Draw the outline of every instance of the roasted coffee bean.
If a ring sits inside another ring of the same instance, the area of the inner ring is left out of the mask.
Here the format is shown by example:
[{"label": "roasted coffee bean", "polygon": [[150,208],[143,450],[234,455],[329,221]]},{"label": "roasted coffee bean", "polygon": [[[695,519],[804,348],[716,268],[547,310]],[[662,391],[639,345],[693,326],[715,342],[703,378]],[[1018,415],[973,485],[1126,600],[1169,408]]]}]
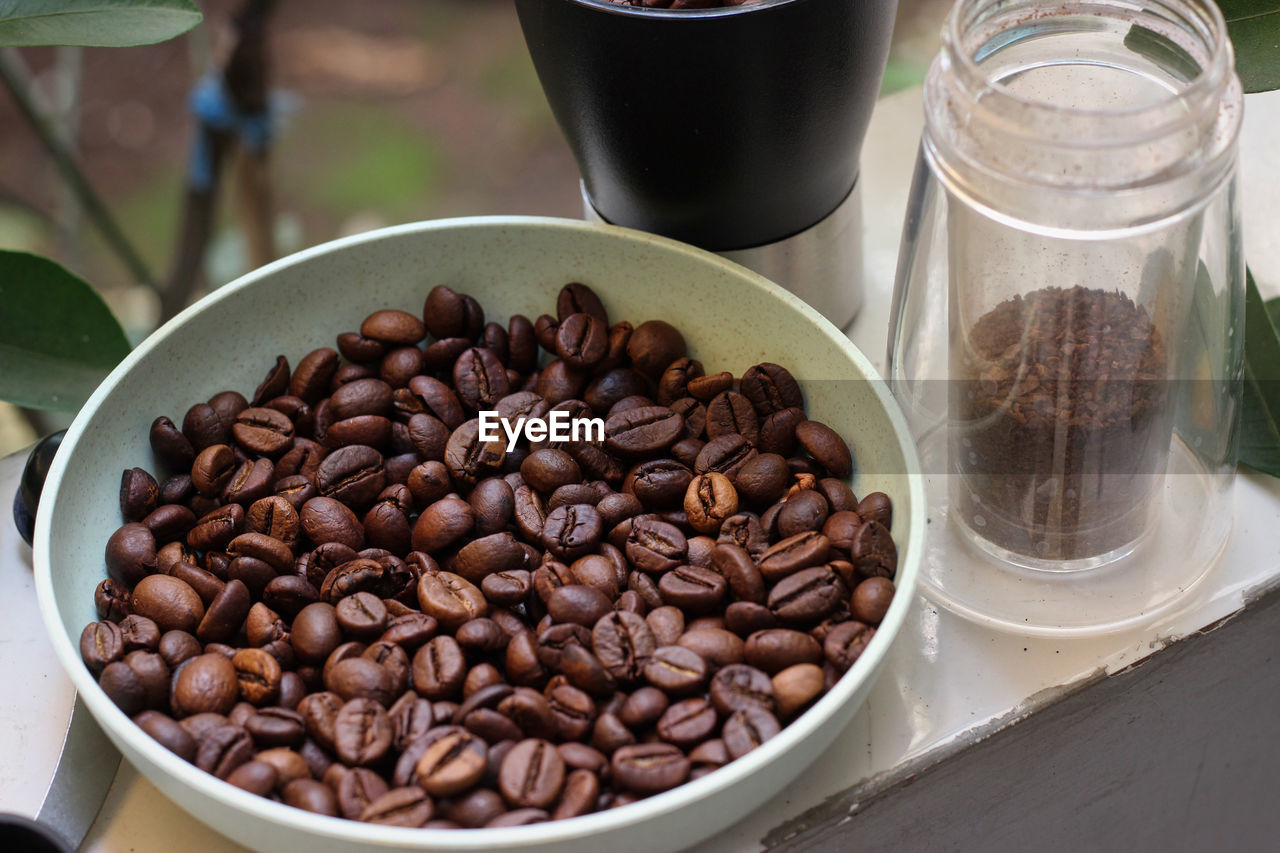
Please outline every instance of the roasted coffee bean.
[{"label": "roasted coffee bean", "polygon": [[322,663],[342,641],[342,635],[335,608],[326,602],[318,602],[305,606],[294,618],[289,638],[291,644],[300,661],[313,664]]},{"label": "roasted coffee bean", "polygon": [[282,395],[287,391],[290,379],[290,366],[288,360],[282,355],[278,355],[273,365],[255,391],[251,402],[252,406],[260,406],[265,401]]},{"label": "roasted coffee bean", "polygon": [[691,526],[701,533],[713,535],[718,534],[724,520],[738,512],[738,496],[729,478],[721,474],[712,472],[698,475],[690,482],[683,501],[683,506]]},{"label": "roasted coffee bean", "polygon": [[575,686],[594,696],[602,696],[611,695],[615,689],[616,681],[586,644],[572,643],[563,649],[559,671]]},{"label": "roasted coffee bean", "polygon": [[806,531],[784,539],[769,548],[762,556],[758,564],[761,572],[767,582],[774,583],[804,568],[825,563],[830,551],[830,542],[823,534],[813,531]]},{"label": "roasted coffee bean", "polygon": [[804,421],[797,426],[795,434],[802,447],[812,455],[833,477],[846,478],[852,474],[853,462],[851,453],[843,438],[834,430],[826,425],[816,421]]},{"label": "roasted coffee bean", "polygon": [[786,721],[822,694],[824,687],[824,676],[821,667],[811,663],[801,663],[786,668],[776,673],[772,679],[773,692],[775,699],[775,711],[779,719]]},{"label": "roasted coffee bean", "polygon": [[715,730],[718,722],[716,710],[706,699],[695,697],[671,704],[656,724],[656,731],[663,740],[686,749],[710,737]]},{"label": "roasted coffee bean", "polygon": [[201,654],[203,650],[198,640],[188,632],[180,631],[167,631],[161,635],[157,650],[161,655],[171,670],[176,670],[180,664]]},{"label": "roasted coffee bean", "polygon": [[334,721],[334,744],[337,757],[349,766],[369,766],[378,762],[390,749],[393,731],[390,719],[383,704],[368,698],[353,698],[342,706]]},{"label": "roasted coffee bean", "polygon": [[176,670],[173,681],[171,703],[175,716],[180,717],[206,712],[224,714],[229,712],[239,697],[239,689],[236,670],[229,659],[219,654],[204,654],[187,661]]},{"label": "roasted coffee bean", "polygon": [[646,517],[635,520],[625,543],[626,557],[634,566],[642,571],[656,574],[668,571],[681,564],[687,555],[687,539],[675,525],[652,518]]},{"label": "roasted coffee bean", "polygon": [[239,461],[231,448],[224,444],[213,444],[202,449],[193,462],[191,471],[192,483],[200,494],[210,498],[221,493],[239,465]]},{"label": "roasted coffee bean", "polygon": [[657,648],[653,634],[643,618],[633,613],[614,611],[601,616],[594,624],[592,632],[592,645],[596,655],[602,664],[616,680],[625,683],[633,682],[639,678],[649,658]]},{"label": "roasted coffee bean", "polygon": [[596,547],[603,535],[603,522],[596,508],[585,503],[560,507],[548,513],[541,532],[540,543],[560,560],[571,561],[583,556]]},{"label": "roasted coffee bean", "polygon": [[733,481],[739,495],[748,504],[756,506],[767,506],[782,498],[790,481],[791,477],[785,458],[775,453],[762,452],[738,469]]},{"label": "roasted coffee bean", "polygon": [[608,317],[604,307],[597,294],[585,284],[575,282],[571,282],[562,287],[557,297],[556,307],[558,319],[562,322],[573,314],[584,313],[598,319],[603,325],[608,326]]},{"label": "roasted coffee bean", "polygon": [[365,657],[350,657],[335,661],[325,666],[324,683],[325,688],[346,700],[365,698],[376,702],[385,707],[391,704],[396,694],[398,685],[390,671],[375,661]]},{"label": "roasted coffee bean", "polygon": [[[625,576],[620,580],[619,564],[602,554],[589,554],[573,562],[570,568],[570,573],[575,582],[599,591],[611,602],[615,601],[625,580]],[[612,548],[606,544],[601,546]]]},{"label": "roasted coffee bean", "polygon": [[256,706],[270,705],[278,699],[282,673],[281,667],[277,660],[264,650],[251,648],[239,650],[231,660],[239,686],[240,698]]},{"label": "roasted coffee bean", "polygon": [[466,486],[472,486],[480,480],[500,472],[505,458],[505,442],[500,438],[488,442],[480,438],[478,418],[462,423],[451,435],[446,444],[444,462],[453,481]]},{"label": "roasted coffee bean", "polygon": [[236,417],[230,428],[234,439],[242,448],[252,453],[272,456],[282,453],[291,446],[294,436],[294,424],[286,415],[274,409],[265,407],[254,407],[243,410]]},{"label": "roasted coffee bean", "polygon": [[481,591],[463,577],[449,572],[439,572],[434,574],[425,574],[419,580],[417,590],[418,602],[424,613],[435,618],[445,630],[455,630],[467,620],[485,615],[488,605]]},{"label": "roasted coffee bean", "polygon": [[286,804],[312,813],[337,817],[339,813],[335,794],[329,787],[313,779],[296,779],[281,788],[281,801]]},{"label": "roasted coffee bean", "polygon": [[613,753],[610,765],[612,778],[622,789],[642,795],[648,795],[668,790],[684,782],[689,777],[690,761],[678,747],[667,743],[647,743],[622,747]]},{"label": "roasted coffee bean", "polygon": [[669,706],[670,700],[666,694],[654,687],[644,686],[629,694],[618,713],[619,719],[627,726],[637,730],[641,730],[656,723]]},{"label": "roasted coffee bean", "polygon": [[741,663],[744,658],[744,644],[739,636],[724,628],[708,626],[704,627],[695,624],[678,639],[677,644],[694,652],[704,659],[713,670],[729,665]]},{"label": "roasted coffee bean", "polygon": [[568,772],[560,798],[551,815],[551,820],[559,820],[587,814],[594,811],[601,789],[601,784],[598,776],[589,770],[579,769]]},{"label": "roasted coffee bean", "polygon": [[141,650],[156,651],[161,637],[160,629],[153,620],[141,615],[131,614],[118,623],[125,653]]},{"label": "roasted coffee bean", "polygon": [[119,496],[121,512],[126,523],[140,521],[156,508],[159,495],[159,486],[150,473],[140,468],[131,468],[124,471],[122,475]]},{"label": "roasted coffee bean", "polygon": [[643,669],[644,678],[652,685],[672,696],[684,696],[699,690],[706,682],[708,674],[707,664],[699,655],[683,647],[670,645],[658,647],[649,657]]},{"label": "roasted coffee bean", "polygon": [[556,734],[563,740],[577,740],[584,737],[590,732],[596,713],[595,705],[588,694],[580,689],[568,684],[563,684],[552,689],[547,696],[548,707],[555,727]]},{"label": "roasted coffee bean", "polygon": [[693,566],[678,566],[659,577],[658,586],[664,602],[675,606],[688,613],[707,613],[719,605],[724,598],[727,586],[725,579],[718,573],[712,570]]},{"label": "roasted coffee bean", "polygon": [[456,543],[471,532],[474,526],[474,512],[467,502],[454,498],[445,498],[435,502],[423,510],[413,528],[412,543],[415,550],[435,553]]},{"label": "roasted coffee bean", "polygon": [[876,576],[863,581],[854,589],[850,605],[850,609],[854,618],[859,621],[875,626],[880,624],[888,610],[894,594],[894,585],[888,578]]},{"label": "roasted coffee bean", "polygon": [[648,406],[627,410],[612,416],[605,422],[605,449],[622,457],[632,458],[653,454],[671,446],[683,434],[684,428],[683,418],[671,409],[660,406]]},{"label": "roasted coffee bean", "polygon": [[798,663],[818,663],[822,660],[823,648],[813,637],[799,631],[788,629],[769,629],[754,633],[747,638],[744,650],[747,663],[771,675]]},{"label": "roasted coffee bean", "polygon": [[487,349],[473,347],[462,352],[454,363],[452,371],[453,383],[460,401],[471,410],[492,409],[496,402],[511,391],[504,367],[496,355]]},{"label": "roasted coffee bean", "polygon": [[508,752],[502,762],[498,778],[499,791],[510,805],[517,808],[546,808],[556,801],[563,787],[565,778],[565,765],[554,744],[546,740],[531,738],[519,742]]},{"label": "roasted coffee bean", "polygon": [[832,550],[842,556],[848,557],[854,541],[864,522],[856,512],[846,510],[833,513],[824,523],[822,530],[823,534],[828,537]]},{"label": "roasted coffee bean", "polygon": [[879,577],[892,579],[896,573],[898,558],[896,546],[887,528],[878,521],[871,520],[864,523],[855,536],[850,548],[851,561],[862,577]]},{"label": "roasted coffee bean", "polygon": [[339,625],[346,635],[356,639],[367,640],[375,638],[385,630],[388,620],[387,608],[378,597],[367,591],[361,591],[340,599],[335,606],[336,617]]},{"label": "roasted coffee bean", "polygon": [[513,571],[521,569],[525,562],[525,554],[523,548],[510,532],[501,532],[470,541],[459,550],[453,567],[455,572],[471,583],[476,584],[482,583],[486,576],[494,572]]},{"label": "roasted coffee bean", "polygon": [[825,499],[818,491],[807,489],[793,495],[782,504],[777,516],[777,535],[785,539],[809,531],[821,531],[829,515],[829,508]]},{"label": "roasted coffee bean", "polygon": [[741,637],[746,637],[757,631],[765,630],[777,627],[777,619],[768,608],[762,604],[745,601],[738,601],[731,604],[726,608],[725,617],[726,628]]},{"label": "roasted coffee bean", "polygon": [[426,737],[434,739],[424,752],[416,767],[417,782],[432,796],[451,796],[462,792],[478,784],[484,776],[487,764],[487,749],[483,740],[462,728],[448,725],[435,730]]},{"label": "roasted coffee bean", "polygon": [[782,624],[793,626],[810,626],[820,621],[835,611],[844,601],[848,595],[847,588],[831,569],[825,566],[817,566],[797,571],[777,583],[769,593],[768,606]]},{"label": "roasted coffee bean", "polygon": [[781,729],[779,722],[769,710],[758,705],[748,705],[732,712],[724,724],[722,737],[730,757],[736,759],[762,744],[779,733]]},{"label": "roasted coffee bean", "polygon": [[389,788],[385,780],[375,772],[363,767],[356,767],[343,774],[336,787],[336,796],[339,809],[343,817],[350,819],[359,819],[368,806],[388,792]]},{"label": "roasted coffee bean", "polygon": [[441,635],[433,638],[419,648],[412,661],[412,679],[414,687],[423,697],[434,700],[449,699],[460,696],[467,669],[467,662],[462,648],[452,636]]},{"label": "roasted coffee bean", "polygon": [[148,575],[136,583],[131,600],[132,612],[152,619],[162,631],[181,630],[194,633],[205,613],[204,605],[199,596],[191,586],[176,578],[164,575]]},{"label": "roasted coffee bean", "polygon": [[771,712],[775,706],[775,692],[773,683],[768,675],[760,669],[744,664],[734,664],[720,669],[712,680],[710,688],[710,697],[713,704],[720,713],[727,716],[748,706],[755,705]]},{"label": "roasted coffee bean", "polygon": [[300,746],[306,737],[305,723],[299,713],[284,707],[265,707],[245,721],[244,726],[259,747],[275,747],[280,746],[293,747]]},{"label": "roasted coffee bean", "polygon": [[337,499],[350,506],[357,507],[366,506],[374,501],[387,483],[383,457],[376,449],[363,445],[352,445],[335,449],[321,463],[316,475],[316,484],[322,496]]},{"label": "roasted coffee bean", "polygon": [[665,605],[656,608],[646,615],[645,619],[646,625],[650,628],[657,646],[674,646],[679,638],[685,631],[685,620],[683,612],[674,606]]},{"label": "roasted coffee bean", "polygon": [[130,594],[129,588],[119,581],[112,578],[107,578],[100,582],[96,588],[94,598],[96,611],[100,619],[117,622],[131,613]]},{"label": "roasted coffee bean", "polygon": [[214,729],[198,743],[195,763],[197,767],[224,780],[237,768],[253,758],[253,747],[251,738],[242,727],[234,725],[225,725]]},{"label": "roasted coffee bean", "polygon": [[360,335],[390,344],[411,345],[420,342],[426,335],[426,327],[417,317],[404,311],[391,309],[386,309],[373,312],[361,323]]},{"label": "roasted coffee bean", "polygon": [[501,479],[495,477],[480,480],[467,498],[472,507],[475,518],[475,533],[477,537],[484,537],[505,531],[508,524],[512,521],[514,513],[514,495],[512,487]]},{"label": "roasted coffee bean", "polygon": [[[669,509],[681,506],[694,475],[687,466],[673,459],[659,459],[639,463],[629,471],[623,485],[623,489],[632,493],[643,508],[651,510]],[[634,507],[633,515],[642,511],[640,507]]]},{"label": "roasted coffee bean", "polygon": [[213,445],[224,444],[229,440],[230,423],[223,423],[216,409],[205,403],[199,403],[189,408],[183,418],[182,433],[189,441],[192,447],[198,452]]},{"label": "roasted coffee bean", "polygon": [[737,476],[742,467],[758,455],[756,450],[748,440],[739,434],[725,434],[710,440],[697,455],[694,466],[695,472],[699,474],[714,472],[723,474],[731,479]]},{"label": "roasted coffee bean", "polygon": [[190,441],[174,424],[168,417],[160,416],[152,422],[149,432],[149,442],[156,455],[166,467],[176,471],[189,471],[195,456],[195,451]]},{"label": "roasted coffee bean", "polygon": [[734,600],[763,604],[765,600],[765,585],[763,576],[749,554],[737,544],[721,543],[713,549],[711,568],[725,579]]},{"label": "roasted coffee bean", "polygon": [[621,721],[614,713],[605,711],[598,716],[592,728],[591,742],[594,747],[604,754],[609,755],[624,747],[635,744],[636,740],[635,736]]},{"label": "roasted coffee bean", "polygon": [[226,583],[210,603],[195,631],[197,638],[203,643],[218,642],[230,642],[244,625],[252,605],[250,592],[243,582],[234,579]]},{"label": "roasted coffee bean", "polygon": [[658,382],[657,397],[657,402],[661,405],[669,406],[677,400],[688,396],[688,386],[690,382],[704,376],[705,372],[703,364],[699,361],[685,357],[671,362],[663,372]]},{"label": "roasted coffee bean", "polygon": [[299,511],[300,525],[306,536],[314,543],[321,545],[325,543],[336,542],[355,550],[363,549],[364,543],[363,531],[355,514],[347,507],[336,499],[320,496],[309,499]]},{"label": "roasted coffee bean", "polygon": [[532,452],[521,464],[520,471],[526,483],[545,494],[549,495],[561,486],[579,483],[582,478],[581,470],[572,456],[562,450],[546,448]]},{"label": "roasted coffee bean", "polygon": [[153,710],[145,710],[134,717],[133,722],[160,744],[186,761],[194,762],[197,750],[197,740],[178,723],[166,714]]},{"label": "roasted coffee bean", "polygon": [[562,318],[557,327],[555,341],[556,354],[572,368],[586,369],[594,367],[608,354],[608,330],[604,320],[586,313],[574,313]]},{"label": "roasted coffee bean", "polygon": [[823,643],[823,649],[827,661],[840,672],[846,671],[860,656],[875,634],[875,630],[867,625],[857,621],[849,621],[837,625],[828,632]]},{"label": "roasted coffee bean", "polygon": [[748,398],[762,417],[787,408],[803,408],[803,398],[797,382],[787,369],[779,365],[766,362],[749,368],[743,375],[740,384],[743,395]]},{"label": "roasted coffee bean", "polygon": [[547,608],[554,621],[558,623],[573,623],[590,628],[613,609],[609,599],[597,589],[577,584],[570,584],[556,589],[547,600]]},{"label": "roasted coffee bean", "polygon": [[882,492],[874,492],[865,496],[857,505],[857,513],[866,521],[877,521],[887,529],[892,529],[892,506],[890,498]]},{"label": "roasted coffee bean", "polygon": [[174,504],[159,505],[140,522],[150,530],[158,543],[162,544],[184,539],[187,533],[195,524],[196,516],[188,507]]},{"label": "roasted coffee bean", "polygon": [[434,803],[425,791],[415,786],[407,786],[389,790],[364,808],[357,818],[364,822],[390,826],[417,828],[426,825],[434,813]]},{"label": "roasted coffee bean", "polygon": [[107,543],[105,555],[107,568],[111,579],[131,588],[156,569],[156,538],[149,528],[140,523],[129,523],[122,526],[113,533]]},{"label": "roasted coffee bean", "polygon": [[189,546],[201,551],[223,551],[231,540],[243,532],[246,518],[245,510],[241,505],[233,503],[217,509],[201,517],[187,533],[186,541]]},{"label": "roasted coffee bean", "polygon": [[636,369],[656,380],[671,363],[687,354],[687,347],[684,339],[680,332],[670,324],[660,320],[652,320],[642,323],[634,329],[627,343],[627,351]]},{"label": "roasted coffee bean", "polygon": [[290,572],[294,563],[292,551],[285,543],[264,534],[253,532],[245,532],[234,538],[227,546],[226,551],[233,559],[237,557],[250,557],[268,563],[277,573],[284,574]]},{"label": "roasted coffee bean", "polygon": [[729,434],[739,434],[753,444],[757,444],[759,439],[759,424],[757,415],[750,402],[744,395],[725,389],[707,403],[706,435],[710,439]]},{"label": "roasted coffee bean", "polygon": [[116,623],[106,621],[87,624],[80,635],[80,651],[82,660],[93,673],[98,674],[108,665],[122,659],[125,653],[125,644],[122,630]]},{"label": "roasted coffee bean", "polygon": [[736,544],[747,552],[753,560],[759,560],[771,544],[758,517],[751,513],[741,512],[724,520],[717,542]]}]

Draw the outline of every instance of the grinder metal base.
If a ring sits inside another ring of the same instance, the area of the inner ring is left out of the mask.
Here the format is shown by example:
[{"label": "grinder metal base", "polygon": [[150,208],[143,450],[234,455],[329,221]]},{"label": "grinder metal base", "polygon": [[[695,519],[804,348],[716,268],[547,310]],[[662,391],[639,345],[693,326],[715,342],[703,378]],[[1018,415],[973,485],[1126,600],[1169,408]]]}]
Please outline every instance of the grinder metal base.
[{"label": "grinder metal base", "polygon": [[[811,227],[778,241],[747,248],[716,252],[722,256],[752,270],[777,283],[806,302],[842,330],[851,323],[861,305],[863,289],[861,198],[861,183],[856,181],[854,187],[833,212]],[[584,185],[580,180],[584,219],[595,222],[608,222],[597,211]]]}]

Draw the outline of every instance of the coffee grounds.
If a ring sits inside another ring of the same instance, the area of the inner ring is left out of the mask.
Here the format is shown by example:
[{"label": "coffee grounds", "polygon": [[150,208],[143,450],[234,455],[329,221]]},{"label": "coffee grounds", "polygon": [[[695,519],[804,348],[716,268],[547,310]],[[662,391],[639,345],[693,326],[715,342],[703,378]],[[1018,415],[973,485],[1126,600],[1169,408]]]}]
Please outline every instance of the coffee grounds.
[{"label": "coffee grounds", "polygon": [[962,361],[962,380],[954,386],[953,410],[961,422],[954,432],[953,457],[964,480],[960,503],[962,518],[986,539],[1008,550],[1047,560],[1071,560],[1104,554],[1137,539],[1146,521],[1148,502],[1168,445],[1164,342],[1147,312],[1124,294],[1078,286],[1068,289],[1049,287],[1004,301],[974,323]]}]

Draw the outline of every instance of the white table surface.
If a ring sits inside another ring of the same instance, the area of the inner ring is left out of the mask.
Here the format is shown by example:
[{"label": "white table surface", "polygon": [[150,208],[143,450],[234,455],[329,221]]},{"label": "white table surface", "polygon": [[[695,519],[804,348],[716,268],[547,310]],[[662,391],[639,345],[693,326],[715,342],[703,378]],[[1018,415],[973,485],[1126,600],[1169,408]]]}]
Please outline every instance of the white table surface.
[{"label": "white table surface", "polygon": [[[697,848],[708,853],[762,849],[766,834],[831,796],[875,777],[886,781],[934,761],[1043,706],[1082,681],[1116,671],[1238,610],[1250,597],[1280,581],[1280,481],[1244,473],[1237,480],[1235,529],[1222,561],[1179,610],[1146,627],[1097,638],[1055,640],[1000,633],[972,624],[918,596],[870,699],[824,756],[798,781],[743,821]],[[0,662],[0,776],[0,810],[34,815],[55,766],[73,695],[70,682],[59,669],[37,613],[29,552],[6,519],[0,522]],[[922,115],[918,89],[888,97],[878,104],[863,154],[867,281],[866,305],[849,334],[878,366],[883,367],[888,307],[900,228]],[[83,849],[108,853],[167,853],[178,850],[230,853],[244,849],[188,817],[127,764],[123,765]],[[1266,294],[1280,293],[1280,168],[1274,140],[1280,136],[1280,92],[1247,98],[1241,164],[1247,255]],[[0,506],[7,508],[23,460],[0,459]]]}]

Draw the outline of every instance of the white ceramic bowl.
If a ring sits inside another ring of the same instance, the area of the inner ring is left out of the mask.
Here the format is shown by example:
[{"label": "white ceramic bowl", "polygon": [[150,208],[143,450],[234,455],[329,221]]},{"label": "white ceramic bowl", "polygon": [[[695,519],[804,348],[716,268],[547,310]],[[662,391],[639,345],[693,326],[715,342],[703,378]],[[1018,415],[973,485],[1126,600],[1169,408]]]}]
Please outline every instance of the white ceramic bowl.
[{"label": "white ceramic bowl", "polygon": [[[96,719],[124,755],[162,791],[198,819],[247,847],[271,851],[432,850],[656,851],[682,849],[740,819],[790,782],[840,734],[871,688],[913,597],[924,537],[924,500],[918,464],[904,419],[865,357],[832,325],[783,289],[712,254],[639,232],[575,221],[520,217],[487,217],[429,222],[390,228],[321,245],[273,263],[214,292],[147,339],[104,381],[75,419],[52,466],[37,517],[34,552],[39,605],[60,659]],[[178,419],[189,406],[227,388],[251,392],[281,352],[295,363],[302,354],[357,326],[373,310],[394,306],[418,314],[428,289],[439,283],[470,293],[503,322],[514,311],[534,317],[553,308],[559,287],[574,279],[592,286],[614,318],[670,320],[684,331],[692,351],[710,370],[736,373],[766,359],[784,364],[801,380],[811,416],[834,427],[849,440],[859,467],[855,487],[860,494],[882,489],[895,501],[893,532],[899,547],[898,593],[876,636],[856,664],[818,704],[764,745],[716,773],[632,805],[571,820],[523,827],[461,831],[390,828],[313,815],[243,792],[189,765],[144,734],[106,697],[80,659],[77,642],[83,626],[96,618],[92,592],[105,574],[104,543],[120,522],[116,488],[123,468],[157,468],[147,443],[150,421],[162,413]]]}]

